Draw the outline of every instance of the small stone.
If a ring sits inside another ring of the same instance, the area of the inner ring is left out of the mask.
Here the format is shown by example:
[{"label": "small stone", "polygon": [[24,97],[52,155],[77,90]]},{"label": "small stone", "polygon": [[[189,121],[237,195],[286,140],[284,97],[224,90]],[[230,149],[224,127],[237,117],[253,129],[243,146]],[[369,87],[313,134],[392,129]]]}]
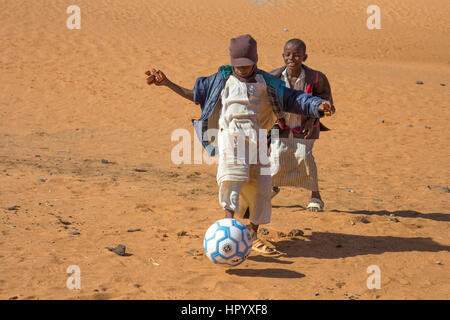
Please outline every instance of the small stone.
[{"label": "small stone", "polygon": [[80,232],[75,232],[77,231],[73,232],[69,232],[70,235],[80,235]]},{"label": "small stone", "polygon": [[416,84],[422,85],[425,83],[423,81],[419,80],[418,81],[417,79]]},{"label": "small stone", "polygon": [[13,296],[8,299],[10,300],[17,300],[18,298],[18,296]]},{"label": "small stone", "polygon": [[355,192],[353,189],[349,189],[348,192],[352,193],[356,193]]},{"label": "small stone", "polygon": [[411,128],[414,126],[411,124],[409,124],[408,127]]},{"label": "small stone", "polygon": [[8,208],[6,209],[11,211],[14,210],[15,210],[15,211],[20,209],[20,206],[16,205]]},{"label": "small stone", "polygon": [[382,199],[374,198],[373,199],[373,200],[379,202],[383,202],[383,200]]},{"label": "small stone", "polygon": [[185,231],[181,231],[177,233],[177,236],[186,236],[187,234],[187,232]]},{"label": "small stone", "polygon": [[446,86],[446,84],[442,83],[440,83],[440,86]]},{"label": "small stone", "polygon": [[145,169],[135,168],[134,171],[139,172],[146,172],[149,171]]},{"label": "small stone", "polygon": [[278,237],[283,238],[281,237],[286,237],[286,234],[284,232],[278,231],[280,232],[277,232]]},{"label": "small stone", "polygon": [[334,290],[334,288],[332,287],[327,287],[328,290]]},{"label": "small stone", "polygon": [[370,221],[368,221],[363,215],[360,219],[360,222],[365,223],[370,223]]},{"label": "small stone", "polygon": [[65,221],[61,219],[59,219],[59,222],[64,225],[70,225],[73,223],[66,221]]},{"label": "small stone", "polygon": [[336,248],[340,248],[344,247],[340,244],[336,245]]},{"label": "small stone", "polygon": [[162,236],[165,238],[169,237],[168,236],[165,232]]},{"label": "small stone", "polygon": [[35,157],[38,157],[36,158],[42,157],[38,154],[36,154]]},{"label": "small stone", "polygon": [[110,161],[105,159],[101,159],[101,163],[106,164],[110,164],[111,162]]},{"label": "small stone", "polygon": [[304,234],[305,233],[301,230],[297,229],[292,229],[288,234],[289,237],[303,236]]},{"label": "small stone", "polygon": [[436,261],[437,266],[438,265],[442,265],[441,261]]},{"label": "small stone", "polygon": [[283,31],[286,32],[289,30],[286,28],[284,28]]},{"label": "small stone", "polygon": [[400,221],[395,217],[388,217],[388,220],[391,221],[396,222],[396,223]]},{"label": "small stone", "polygon": [[38,181],[41,182],[46,182],[46,179],[42,178],[39,178]]},{"label": "small stone", "polygon": [[130,229],[126,231],[128,232],[137,232],[142,230],[139,228],[135,229]]},{"label": "small stone", "polygon": [[263,235],[267,235],[269,234],[269,230],[268,230],[265,228],[261,228],[258,230],[258,234],[259,233]]},{"label": "small stone", "polygon": [[318,296],[319,294],[319,292],[314,292],[314,296]]},{"label": "small stone", "polygon": [[350,224],[355,225],[355,222],[353,221],[350,222],[352,223]]},{"label": "small stone", "polygon": [[431,129],[431,127],[426,125],[423,127],[426,129]]},{"label": "small stone", "polygon": [[385,123],[385,120],[382,120],[379,122],[384,123]]},{"label": "small stone", "polygon": [[119,244],[116,248],[104,247],[107,249],[112,252],[116,253],[118,255],[123,256],[130,255],[125,253],[126,249],[126,246]]}]

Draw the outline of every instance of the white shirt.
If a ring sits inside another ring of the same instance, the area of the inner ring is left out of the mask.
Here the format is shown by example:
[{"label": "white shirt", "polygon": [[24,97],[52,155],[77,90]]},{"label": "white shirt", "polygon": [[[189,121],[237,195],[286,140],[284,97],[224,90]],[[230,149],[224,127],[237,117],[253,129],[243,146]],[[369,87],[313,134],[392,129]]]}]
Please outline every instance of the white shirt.
[{"label": "white shirt", "polygon": [[[299,115],[288,113],[284,113],[284,117],[286,121],[286,124],[291,128],[295,128],[300,126],[301,124],[301,116]],[[299,76],[296,81],[295,86],[295,87],[300,88],[304,91],[305,83],[305,72],[303,68],[302,68]],[[287,68],[282,72],[281,79],[286,83],[286,87],[290,88],[290,85],[289,80],[287,74]]]},{"label": "white shirt", "polygon": [[219,122],[219,128],[228,128],[233,119],[245,119],[252,120],[256,126],[254,129],[262,128],[269,130],[271,127],[274,118],[273,111],[268,98],[265,80],[262,75],[257,74],[255,78],[256,82],[252,83],[242,82],[232,75],[229,78],[226,83],[221,95],[222,99],[222,107],[220,111]]}]

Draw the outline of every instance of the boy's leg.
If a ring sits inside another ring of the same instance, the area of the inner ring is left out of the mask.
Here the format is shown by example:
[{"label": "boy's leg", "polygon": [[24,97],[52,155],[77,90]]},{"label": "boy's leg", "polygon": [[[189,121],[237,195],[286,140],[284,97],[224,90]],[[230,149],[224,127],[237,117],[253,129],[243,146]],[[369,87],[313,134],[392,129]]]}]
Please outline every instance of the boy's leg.
[{"label": "boy's leg", "polygon": [[307,210],[315,212],[322,211],[324,207],[324,203],[322,199],[319,191],[318,180],[317,166],[315,162],[315,159],[312,153],[313,146],[315,141],[314,139],[308,139],[304,140],[305,146],[305,160],[308,170],[309,181],[308,186],[312,192],[311,193],[311,198],[310,202],[307,207]]},{"label": "boy's leg", "polygon": [[222,181],[219,186],[219,201],[220,205],[224,208],[225,212],[225,218],[234,218],[234,213],[238,210],[239,206],[239,195],[242,188],[243,182],[231,181]]},{"label": "boy's leg", "polygon": [[240,196],[240,201],[244,204],[248,205],[250,214],[250,224],[248,225],[253,241],[253,249],[257,252],[268,255],[273,255],[279,253],[272,244],[258,238],[258,229],[261,224],[266,224],[270,223],[272,205],[271,207],[271,175],[261,175],[255,170],[259,170],[261,166],[256,166],[252,168],[249,182],[243,185]]}]

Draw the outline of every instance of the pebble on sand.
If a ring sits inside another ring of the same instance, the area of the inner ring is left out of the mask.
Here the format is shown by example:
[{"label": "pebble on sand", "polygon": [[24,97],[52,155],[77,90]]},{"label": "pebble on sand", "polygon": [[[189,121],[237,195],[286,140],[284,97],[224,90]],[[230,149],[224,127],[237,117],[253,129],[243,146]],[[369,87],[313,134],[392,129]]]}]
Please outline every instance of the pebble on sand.
[{"label": "pebble on sand", "polygon": [[78,232],[69,232],[70,235],[79,235],[82,233]]},{"label": "pebble on sand", "polygon": [[185,231],[181,231],[177,233],[177,236],[186,236],[187,234],[187,232]]},{"label": "pebble on sand", "polygon": [[365,223],[370,223],[370,221],[368,221],[363,215],[360,219],[360,222]]},{"label": "pebble on sand", "polygon": [[288,234],[289,237],[302,236],[304,235],[303,231],[298,229],[292,229]]},{"label": "pebble on sand", "polygon": [[20,206],[16,205],[15,206],[9,207],[8,206],[7,210],[15,210],[15,211],[20,209]]},{"label": "pebble on sand", "polygon": [[125,252],[126,250],[126,246],[119,244],[116,248],[104,247],[108,250],[117,254],[118,255],[123,256],[127,256],[132,255]]},{"label": "pebble on sand", "polygon": [[419,80],[418,81],[417,79],[416,84],[422,85],[425,83],[423,81]]}]

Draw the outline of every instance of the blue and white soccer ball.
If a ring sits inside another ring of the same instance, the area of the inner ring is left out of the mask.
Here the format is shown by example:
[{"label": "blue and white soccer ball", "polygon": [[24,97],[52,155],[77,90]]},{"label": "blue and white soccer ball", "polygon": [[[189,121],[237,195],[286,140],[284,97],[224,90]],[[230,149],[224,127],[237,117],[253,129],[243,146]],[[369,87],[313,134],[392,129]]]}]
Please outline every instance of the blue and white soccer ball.
[{"label": "blue and white soccer ball", "polygon": [[229,218],[225,218],[217,221],[209,227],[205,234],[204,241],[204,247],[207,257],[216,264],[221,264],[231,266],[237,266],[246,260],[250,253],[252,245],[252,238],[250,232],[246,226],[238,220]]}]

